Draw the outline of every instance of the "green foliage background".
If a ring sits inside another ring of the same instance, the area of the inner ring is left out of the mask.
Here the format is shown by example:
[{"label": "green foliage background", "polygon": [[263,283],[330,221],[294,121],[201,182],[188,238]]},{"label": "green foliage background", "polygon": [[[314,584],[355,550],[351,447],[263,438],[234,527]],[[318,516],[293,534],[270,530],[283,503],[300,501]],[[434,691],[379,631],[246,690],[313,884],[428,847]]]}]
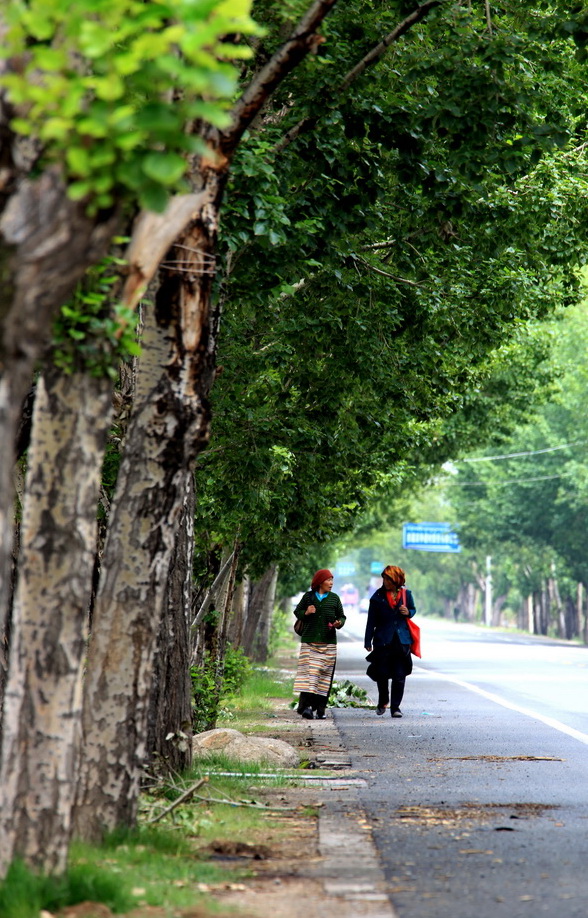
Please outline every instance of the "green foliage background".
[{"label": "green foliage background", "polygon": [[[238,530],[244,562],[255,575],[278,559],[285,591],[304,586],[310,568],[324,565],[331,544],[357,526],[378,525],[378,506],[420,487],[444,463],[486,440],[499,442],[526,420],[534,401],[549,396],[553,369],[547,360],[550,343],[536,322],[577,297],[577,268],[586,258],[585,96],[578,24],[565,27],[554,4],[543,15],[533,3],[494,9],[492,35],[480,9],[457,3],[441,4],[345,92],[337,90],[353,65],[409,10],[407,4],[338,6],[324,25],[325,43],[287,81],[236,157],[223,224],[224,276],[219,290],[223,311],[211,446],[197,464],[201,548],[231,541]],[[273,5],[256,4],[255,15],[266,29],[264,47],[269,53],[281,30]],[[306,117],[306,128],[293,143],[280,146],[287,131]]]}]

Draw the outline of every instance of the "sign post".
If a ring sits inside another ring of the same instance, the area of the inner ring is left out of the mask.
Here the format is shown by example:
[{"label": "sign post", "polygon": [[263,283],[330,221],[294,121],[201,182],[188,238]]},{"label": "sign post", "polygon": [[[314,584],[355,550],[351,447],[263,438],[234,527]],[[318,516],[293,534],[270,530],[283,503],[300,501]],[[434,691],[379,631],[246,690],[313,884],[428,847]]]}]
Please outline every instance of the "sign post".
[{"label": "sign post", "polygon": [[486,555],[486,560],[485,596],[485,625],[489,627],[492,623],[492,559],[490,555]]}]

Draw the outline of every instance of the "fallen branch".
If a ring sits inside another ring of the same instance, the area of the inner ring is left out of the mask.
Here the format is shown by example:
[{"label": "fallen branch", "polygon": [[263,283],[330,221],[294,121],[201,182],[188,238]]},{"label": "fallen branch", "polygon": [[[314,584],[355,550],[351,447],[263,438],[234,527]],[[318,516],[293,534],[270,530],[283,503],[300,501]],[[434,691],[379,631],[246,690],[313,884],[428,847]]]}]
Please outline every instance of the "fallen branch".
[{"label": "fallen branch", "polygon": [[265,810],[270,811],[294,811],[298,809],[298,807],[276,806],[256,802],[234,801],[230,799],[223,799],[200,795],[195,795],[197,800],[198,799],[206,802],[239,807],[245,807]]},{"label": "fallen branch", "polygon": [[171,804],[167,807],[158,815],[148,820],[148,824],[152,824],[160,820],[186,801],[204,784],[208,782],[208,778],[204,777],[189,788],[183,793]]}]

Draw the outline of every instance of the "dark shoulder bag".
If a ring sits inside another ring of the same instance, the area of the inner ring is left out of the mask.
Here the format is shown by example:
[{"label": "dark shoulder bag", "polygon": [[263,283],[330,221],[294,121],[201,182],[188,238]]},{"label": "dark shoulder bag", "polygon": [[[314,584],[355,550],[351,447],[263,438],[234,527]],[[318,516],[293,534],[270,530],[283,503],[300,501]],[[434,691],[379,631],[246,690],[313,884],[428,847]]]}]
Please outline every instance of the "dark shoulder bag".
[{"label": "dark shoulder bag", "polygon": [[[306,622],[304,618],[300,619],[296,618],[293,628],[295,633],[300,636],[303,634],[305,627]],[[309,602],[306,608],[308,608]]]}]

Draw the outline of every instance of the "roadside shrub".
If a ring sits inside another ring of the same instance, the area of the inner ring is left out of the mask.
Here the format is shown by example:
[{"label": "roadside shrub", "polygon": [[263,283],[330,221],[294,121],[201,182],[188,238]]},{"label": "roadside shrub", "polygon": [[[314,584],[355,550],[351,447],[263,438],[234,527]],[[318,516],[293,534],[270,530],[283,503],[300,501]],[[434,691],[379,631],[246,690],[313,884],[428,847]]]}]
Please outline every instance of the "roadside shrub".
[{"label": "roadside shrub", "polygon": [[191,677],[193,696],[193,731],[197,733],[212,729],[216,726],[223,700],[232,695],[238,695],[252,672],[252,664],[241,649],[229,645],[226,649],[224,661],[221,668],[217,662],[211,658],[210,654],[206,655],[203,665],[191,668]]},{"label": "roadside shrub", "polygon": [[221,697],[240,694],[247,680],[250,676],[252,672],[252,664],[241,648],[235,648],[229,645],[226,650],[224,663],[223,680],[221,693]]},{"label": "roadside shrub", "polygon": [[192,723],[194,733],[199,733],[214,728],[218,714],[219,699],[215,675],[216,665],[208,653],[200,667],[191,667],[192,699]]}]

